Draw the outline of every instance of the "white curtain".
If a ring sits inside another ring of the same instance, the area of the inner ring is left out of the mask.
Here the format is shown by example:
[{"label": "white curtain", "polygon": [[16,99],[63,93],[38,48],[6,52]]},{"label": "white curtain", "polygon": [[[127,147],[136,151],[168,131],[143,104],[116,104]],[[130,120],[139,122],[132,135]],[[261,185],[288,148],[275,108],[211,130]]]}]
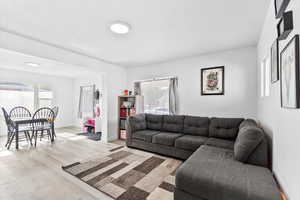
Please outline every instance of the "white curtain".
[{"label": "white curtain", "polygon": [[134,82],[134,95],[141,95],[141,83],[139,82]]},{"label": "white curtain", "polygon": [[92,86],[82,86],[80,87],[80,91],[79,104],[78,117],[82,119],[83,115],[88,115],[92,117],[95,117],[94,106],[95,108],[95,85],[90,85]]},{"label": "white curtain", "polygon": [[178,88],[178,79],[176,78],[170,78],[169,93],[169,109],[170,115],[174,115],[178,114],[178,90],[177,92]]}]

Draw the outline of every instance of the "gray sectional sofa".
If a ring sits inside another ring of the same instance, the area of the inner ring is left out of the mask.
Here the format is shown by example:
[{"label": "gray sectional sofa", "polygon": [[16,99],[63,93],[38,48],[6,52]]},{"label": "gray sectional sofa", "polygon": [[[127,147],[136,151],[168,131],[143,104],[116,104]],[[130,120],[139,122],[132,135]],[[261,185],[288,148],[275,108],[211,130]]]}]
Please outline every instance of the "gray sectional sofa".
[{"label": "gray sectional sofa", "polygon": [[259,128],[254,120],[238,118],[214,118],[187,116],[178,116],[142,114],[128,118],[126,123],[127,135],[126,142],[127,146],[186,160],[178,169],[176,173],[176,180],[174,196],[174,200],[281,200],[280,194],[271,172],[268,168],[268,144],[264,132]]}]

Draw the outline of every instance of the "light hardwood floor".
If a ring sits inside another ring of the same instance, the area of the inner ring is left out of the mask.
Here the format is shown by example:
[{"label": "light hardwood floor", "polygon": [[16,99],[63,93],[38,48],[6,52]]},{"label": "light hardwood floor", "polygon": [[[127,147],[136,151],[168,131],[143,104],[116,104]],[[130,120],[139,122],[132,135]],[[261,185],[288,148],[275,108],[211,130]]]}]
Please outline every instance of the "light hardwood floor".
[{"label": "light hardwood floor", "polygon": [[11,146],[11,150],[8,151],[4,146],[6,140],[5,136],[0,138],[0,199],[7,200],[58,200],[110,200],[111,198],[75,178],[61,169],[61,165],[67,165],[76,162],[104,156],[112,152],[108,151],[121,145],[118,143],[106,143],[98,142],[87,139],[83,136],[78,136],[74,134],[81,131],[71,127],[57,130],[57,138],[53,144],[45,137],[42,141],[38,141],[37,148],[31,147],[26,142],[22,142],[18,151],[16,150],[14,145]]}]

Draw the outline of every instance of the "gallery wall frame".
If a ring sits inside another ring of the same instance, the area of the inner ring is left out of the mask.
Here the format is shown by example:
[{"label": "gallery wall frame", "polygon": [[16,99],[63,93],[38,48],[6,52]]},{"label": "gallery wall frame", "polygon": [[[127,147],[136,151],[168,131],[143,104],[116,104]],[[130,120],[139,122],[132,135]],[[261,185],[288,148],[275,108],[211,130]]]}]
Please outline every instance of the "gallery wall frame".
[{"label": "gallery wall frame", "polygon": [[294,29],[293,20],[293,12],[291,11],[289,11],[284,13],[277,26],[277,30],[278,40],[284,40],[289,36],[290,32]]},{"label": "gallery wall frame", "polygon": [[277,19],[281,18],[283,14],[288,6],[290,2],[290,0],[274,0],[275,10],[275,15]]},{"label": "gallery wall frame", "polygon": [[209,95],[224,95],[225,93],[225,67],[223,66],[219,66],[217,67],[201,68],[201,94],[202,96]]},{"label": "gallery wall frame", "polygon": [[271,55],[270,53],[271,57],[271,83],[274,83],[278,81],[279,79],[279,41],[277,38],[273,43],[271,49]]},{"label": "gallery wall frame", "polygon": [[294,109],[300,108],[300,92],[299,94],[300,86],[300,66],[299,35],[295,35],[289,42],[280,54],[280,58],[281,62],[280,67],[280,74],[281,96],[281,107],[283,108]]}]

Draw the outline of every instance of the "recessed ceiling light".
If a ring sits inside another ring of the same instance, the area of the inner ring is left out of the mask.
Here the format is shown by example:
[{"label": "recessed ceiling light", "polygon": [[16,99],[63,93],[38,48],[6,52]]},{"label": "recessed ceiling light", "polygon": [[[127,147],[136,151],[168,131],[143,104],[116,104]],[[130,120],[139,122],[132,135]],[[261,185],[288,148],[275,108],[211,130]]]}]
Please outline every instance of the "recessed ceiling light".
[{"label": "recessed ceiling light", "polygon": [[40,65],[41,64],[31,62],[27,62],[25,63],[27,66],[34,67],[39,67]]},{"label": "recessed ceiling light", "polygon": [[114,22],[110,25],[110,29],[113,33],[120,34],[127,34],[130,30],[131,28],[129,24],[125,22],[117,21],[118,22]]}]

